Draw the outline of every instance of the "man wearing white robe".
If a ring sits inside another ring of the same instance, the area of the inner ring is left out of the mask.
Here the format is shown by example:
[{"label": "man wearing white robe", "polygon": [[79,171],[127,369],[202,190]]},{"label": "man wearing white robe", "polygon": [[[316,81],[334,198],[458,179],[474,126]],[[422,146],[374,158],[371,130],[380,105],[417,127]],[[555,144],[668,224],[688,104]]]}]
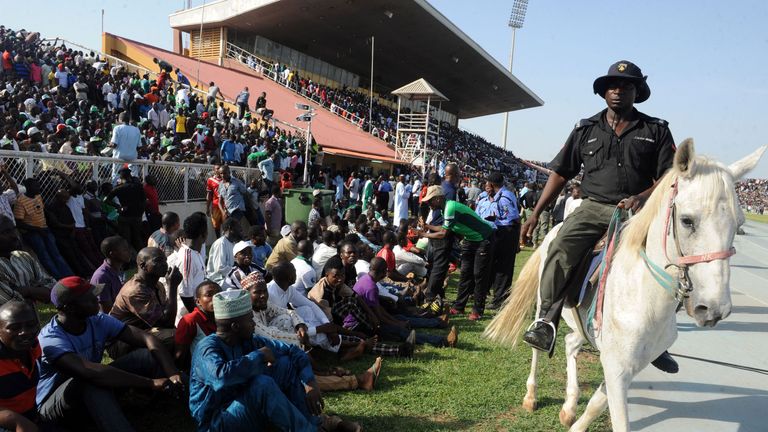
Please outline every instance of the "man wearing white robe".
[{"label": "man wearing white robe", "polygon": [[408,204],[411,193],[411,186],[405,184],[403,175],[400,175],[395,189],[393,223],[396,228],[399,227],[401,219],[408,219]]}]

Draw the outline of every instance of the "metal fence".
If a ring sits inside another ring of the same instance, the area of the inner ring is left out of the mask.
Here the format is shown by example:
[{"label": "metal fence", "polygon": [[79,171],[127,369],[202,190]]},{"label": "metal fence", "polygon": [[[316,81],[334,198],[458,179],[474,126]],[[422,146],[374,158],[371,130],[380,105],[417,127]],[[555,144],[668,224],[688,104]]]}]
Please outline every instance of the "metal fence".
[{"label": "metal fence", "polygon": [[[125,162],[118,159],[99,157],[55,154],[0,150],[0,159],[11,176],[19,185],[26,178],[37,178],[41,184],[43,200],[47,202],[51,199],[59,188],[64,187],[66,183],[57,172],[61,171],[77,182],[83,185],[92,180],[99,184],[113,181],[113,167],[125,164]],[[130,163],[135,174],[143,181],[147,175],[152,175],[157,181],[157,188],[160,201],[183,203],[206,199],[206,181],[212,174],[213,166],[200,164],[142,160],[137,160]],[[253,168],[230,166],[232,174],[247,184],[253,179],[261,177],[260,170]]]}]

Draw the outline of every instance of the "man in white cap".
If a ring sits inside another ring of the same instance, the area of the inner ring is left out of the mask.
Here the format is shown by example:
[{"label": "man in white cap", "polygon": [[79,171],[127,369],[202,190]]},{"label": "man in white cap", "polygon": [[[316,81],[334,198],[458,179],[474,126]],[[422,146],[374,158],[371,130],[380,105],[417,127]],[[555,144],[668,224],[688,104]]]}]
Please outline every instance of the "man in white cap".
[{"label": "man in white cap", "polygon": [[321,417],[324,404],[308,357],[300,348],[255,335],[251,299],[249,293],[243,290],[233,290],[216,294],[213,299],[216,333],[205,337],[197,346],[193,355],[190,382],[189,408],[200,430],[258,430],[269,424],[280,430],[303,431],[332,430],[358,430],[360,425],[345,422],[337,417]]},{"label": "man in white cap", "polygon": [[238,289],[242,289],[241,281],[247,276],[255,272],[259,273],[262,277],[266,277],[267,273],[265,269],[253,263],[252,258],[253,251],[251,243],[246,241],[241,241],[236,243],[233,249],[234,259],[234,265],[227,275],[222,286],[224,290]]}]

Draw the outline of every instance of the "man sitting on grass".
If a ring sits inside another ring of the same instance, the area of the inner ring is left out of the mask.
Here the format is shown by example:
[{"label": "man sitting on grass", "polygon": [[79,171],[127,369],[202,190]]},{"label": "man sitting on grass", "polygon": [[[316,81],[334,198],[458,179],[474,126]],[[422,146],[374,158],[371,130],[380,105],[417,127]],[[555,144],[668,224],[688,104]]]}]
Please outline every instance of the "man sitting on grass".
[{"label": "man sitting on grass", "polygon": [[90,282],[95,285],[103,284],[104,288],[98,298],[101,312],[106,313],[110,312],[117,296],[124,283],[124,279],[123,267],[130,262],[131,256],[130,246],[126,240],[119,236],[112,236],[104,239],[100,245],[102,254],[105,256],[104,262],[98,267],[91,277]]},{"label": "man sitting on grass", "polygon": [[269,277],[270,281],[272,276],[267,276],[266,270],[253,263],[252,258],[253,249],[250,242],[242,241],[236,243],[233,249],[234,259],[234,264],[226,276],[221,288],[226,290],[235,289],[243,289],[241,283],[242,279],[254,272],[260,273],[264,277]]},{"label": "man sitting on grass", "polygon": [[5,430],[27,432],[33,432],[38,430],[33,422],[37,420],[37,413],[35,400],[36,390],[39,379],[39,372],[37,362],[41,355],[41,349],[36,337],[39,331],[39,323],[35,311],[28,303],[19,301],[11,301],[0,306],[0,385],[3,397],[0,401],[0,430]]},{"label": "man sitting on grass", "polygon": [[[169,351],[173,352],[173,345],[177,307],[177,289],[182,279],[182,275],[176,267],[169,269],[165,253],[159,248],[146,247],[140,250],[136,259],[138,270],[135,276],[124,285],[120,291],[111,310],[110,315],[125,323],[155,335]],[[118,342],[107,349],[112,359],[118,359],[132,348],[128,345]],[[166,291],[164,287],[159,281],[164,275],[169,284],[170,294],[166,297]]]},{"label": "man sitting on grass", "polygon": [[[155,337],[146,332],[99,312],[97,296],[103,287],[91,285],[87,280],[75,276],[65,278],[56,283],[51,291],[51,300],[58,312],[41,331],[39,337],[42,354],[36,400],[40,417],[45,422],[58,423],[64,421],[74,421],[75,430],[82,428],[82,419],[78,413],[84,409],[94,422],[99,431],[133,430],[111,389],[118,388],[149,389],[177,395],[183,392],[184,386],[170,354]],[[108,365],[102,364],[105,346],[120,340],[135,350]]]},{"label": "man sitting on grass", "polygon": [[233,290],[219,293],[214,296],[213,303],[217,332],[203,339],[197,346],[193,355],[190,388],[189,408],[200,430],[213,431],[244,430],[261,430],[267,424],[280,430],[301,431],[360,430],[360,425],[343,421],[337,417],[321,417],[324,405],[308,356],[297,347],[274,341],[253,334],[254,328],[252,308],[249,293],[243,290]]}]

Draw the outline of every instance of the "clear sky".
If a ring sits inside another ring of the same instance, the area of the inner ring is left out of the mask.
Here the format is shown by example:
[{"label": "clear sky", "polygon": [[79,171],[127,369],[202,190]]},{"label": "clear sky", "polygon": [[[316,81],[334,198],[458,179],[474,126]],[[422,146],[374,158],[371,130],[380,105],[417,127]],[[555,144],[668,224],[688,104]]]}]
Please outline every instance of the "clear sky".
[{"label": "clear sky", "polygon": [[[603,101],[592,93],[592,80],[606,72],[609,65],[617,60],[630,60],[641,67],[652,90],[650,99],[636,107],[649,115],[666,119],[677,141],[693,136],[699,151],[729,164],[768,142],[768,130],[763,129],[768,119],[768,5],[766,0],[741,0],[737,2],[706,0],[645,0],[637,3],[602,0],[530,0],[523,29],[517,31],[513,73],[545,102],[545,106],[511,113],[510,118],[509,145],[518,156],[536,160],[550,160],[557,152],[575,123],[581,118],[589,117],[604,107]],[[25,28],[41,32],[45,37],[62,36],[87,46],[100,47],[100,13],[106,9],[104,30],[168,49],[172,44],[167,14],[184,7],[183,0],[79,0],[76,7],[60,7],[59,3],[43,1],[33,10],[8,0],[0,0],[1,23],[14,28]],[[506,25],[513,0],[429,0],[432,4],[502,64],[507,65],[511,31]],[[459,125],[497,143],[501,142],[502,116],[497,115],[463,121]],[[768,178],[768,155],[750,177]],[[193,6],[201,4],[202,0],[192,0]]]}]

